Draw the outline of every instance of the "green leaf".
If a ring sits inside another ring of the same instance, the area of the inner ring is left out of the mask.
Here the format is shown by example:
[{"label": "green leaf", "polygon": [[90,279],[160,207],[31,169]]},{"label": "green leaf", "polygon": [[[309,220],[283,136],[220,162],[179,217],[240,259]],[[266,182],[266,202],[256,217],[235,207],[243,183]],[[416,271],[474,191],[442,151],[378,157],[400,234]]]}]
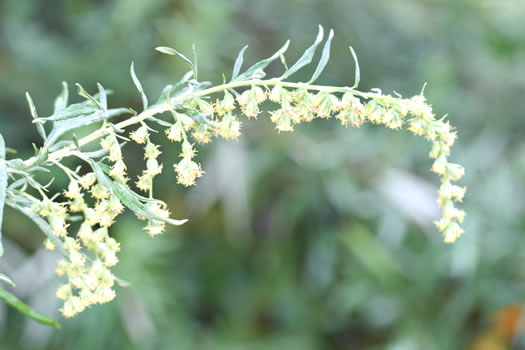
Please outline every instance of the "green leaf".
[{"label": "green leaf", "polygon": [[5,147],[5,143],[3,138],[0,133],[0,256],[4,255],[3,254],[3,246],[1,241],[2,235],[2,227],[3,211],[5,204],[7,188],[8,180],[6,162]]},{"label": "green leaf", "polygon": [[67,82],[63,81],[62,82],[62,91],[59,96],[55,99],[54,106],[54,114],[65,109],[67,107],[69,96],[69,90]]},{"label": "green leaf", "polygon": [[107,98],[106,91],[99,82],[98,84],[97,82],[97,86],[99,93],[99,98],[100,104],[103,110],[106,111],[107,109]]},{"label": "green leaf", "polygon": [[[38,115],[33,101],[28,92],[26,92],[26,98],[29,105],[30,111],[31,114],[34,120],[38,120]],[[37,131],[44,141],[47,139],[46,135],[45,130],[42,124],[38,123],[37,122],[36,128],[37,126]]]},{"label": "green leaf", "polygon": [[176,55],[183,59],[186,63],[190,66],[193,73],[193,76],[196,80],[197,76],[197,72],[196,68],[192,62],[185,56],[183,54],[172,48],[168,47],[160,46],[162,47],[156,47],[156,50],[162,53],[170,55]]},{"label": "green leaf", "polygon": [[193,78],[197,79],[198,77],[198,65],[196,49],[195,44],[193,44],[192,48],[194,61],[193,62],[195,69],[195,77]]},{"label": "green leaf", "polygon": [[143,105],[143,110],[146,110],[148,107],[148,101],[147,97],[139,80],[136,75],[134,68],[134,62],[132,62],[131,66],[130,71],[132,78],[133,81],[137,89],[141,95],[141,97]]},{"label": "green leaf", "polygon": [[287,49],[289,45],[290,41],[288,40],[282,48],[280,49],[270,57],[266,59],[262,60],[258,62],[252,66],[242,74],[237,77],[234,81],[239,81],[248,80],[254,78],[260,78],[262,72],[264,75],[264,69],[271,63],[282,55]]},{"label": "green leaf", "polygon": [[40,216],[33,212],[30,208],[14,203],[10,203],[10,205],[31,219],[47,237],[51,242],[53,242],[57,249],[65,258],[69,259],[69,255],[65,249],[63,245],[61,240],[53,233],[49,224]]},{"label": "green leaf", "polygon": [[353,48],[350,46],[349,48],[353,57],[355,64],[355,76],[354,85],[352,86],[352,90],[354,88],[357,88],[360,81],[360,70],[358,61],[357,56]]},{"label": "green leaf", "polygon": [[52,115],[48,117],[43,118],[39,118],[35,121],[40,123],[48,121],[58,121],[62,120],[71,119],[78,116],[90,114],[100,110],[97,106],[90,101],[86,101],[79,103],[73,104],[62,110],[58,111]]},{"label": "green leaf", "polygon": [[95,173],[98,181],[112,191],[122,203],[132,211],[137,214],[150,219],[161,221],[174,225],[183,225],[188,219],[180,220],[176,220],[159,216],[154,213],[150,210],[139,200],[139,196],[126,185],[120,182],[112,181],[104,172],[100,164],[94,161],[88,160]]},{"label": "green leaf", "polygon": [[8,277],[5,275],[1,273],[0,274],[0,281],[2,281],[12,286],[12,287],[16,287],[15,283]]},{"label": "green leaf", "polygon": [[239,73],[243,63],[244,57],[244,53],[245,51],[248,47],[248,45],[247,45],[242,48],[237,57],[235,62],[232,75],[232,79],[230,80],[234,81],[237,77]]},{"label": "green leaf", "polygon": [[55,123],[54,124],[53,129],[49,136],[49,141],[52,145],[61,136],[65,133],[69,131],[73,130],[111,118],[120,115],[124,113],[130,113],[131,111],[126,108],[118,108],[116,109],[111,109],[104,111],[99,110],[93,113],[87,115],[83,115],[69,119],[61,120]]},{"label": "green leaf", "polygon": [[2,288],[0,288],[0,299],[20,312],[30,318],[42,324],[49,325],[54,327],[60,330],[60,325],[54,320],[38,312],[33,309],[28,305],[24,303],[15,296]]},{"label": "green leaf", "polygon": [[330,55],[330,50],[331,42],[333,38],[334,34],[334,30],[330,30],[329,36],[323,48],[323,50],[321,58],[312,77],[308,83],[309,84],[313,83],[320,75],[328,62]]},{"label": "green leaf", "polygon": [[76,85],[78,89],[78,94],[82,97],[83,97],[92,102],[101,110],[103,110],[104,109],[100,103],[92,96],[78,83],[76,83]]},{"label": "green leaf", "polygon": [[319,31],[316,39],[314,42],[304,53],[292,67],[288,71],[288,72],[283,75],[283,79],[285,79],[296,72],[303,67],[311,63],[314,55],[318,46],[322,41],[324,36],[324,32],[323,27],[319,24]]}]

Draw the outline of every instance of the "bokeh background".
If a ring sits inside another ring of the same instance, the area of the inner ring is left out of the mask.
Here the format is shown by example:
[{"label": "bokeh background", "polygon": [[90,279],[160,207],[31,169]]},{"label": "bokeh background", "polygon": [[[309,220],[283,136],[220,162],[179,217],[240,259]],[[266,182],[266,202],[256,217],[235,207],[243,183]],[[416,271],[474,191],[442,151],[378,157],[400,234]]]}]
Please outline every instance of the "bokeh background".
[{"label": "bokeh background", "polygon": [[[140,99],[128,73],[132,59],[150,100],[155,100],[164,86],[177,80],[187,69],[181,61],[155,52],[153,47],[166,44],[188,54],[195,42],[199,55],[200,77],[219,84],[223,72],[229,77],[237,52],[248,42],[247,65],[273,53],[286,39],[293,39],[287,54],[289,63],[300,56],[316,36],[318,23],[336,32],[330,61],[319,83],[348,86],[353,80],[353,62],[346,46],[353,45],[360,60],[363,91],[375,87],[407,96],[416,95],[427,81],[426,95],[438,116],[448,113],[460,136],[450,159],[466,166],[466,175],[460,184],[467,186],[465,234],[453,245],[444,245],[431,222],[440,215],[435,202],[438,178],[430,172],[429,144],[405,131],[393,132],[370,124],[358,129],[342,128],[338,122],[321,120],[297,127],[293,134],[276,134],[265,113],[256,121],[244,122],[244,134],[235,142],[220,141],[201,147],[199,158],[206,173],[195,188],[183,189],[169,170],[179,151],[164,141],[162,159],[166,162],[165,173],[159,177],[158,196],[168,202],[175,218],[190,218],[189,223],[152,240],[141,229],[142,224],[131,215],[123,216],[111,233],[122,243],[117,274],[132,283],[132,288],[119,288],[115,302],[94,307],[67,321],[60,316],[54,290],[61,280],[53,272],[57,256],[42,249],[43,236],[34,225],[12,210],[6,210],[3,239],[6,250],[0,268],[18,284],[14,292],[37,310],[61,320],[62,331],[41,326],[0,304],[0,349],[285,349],[289,350],[350,349],[426,350],[461,349],[489,350],[525,349],[525,340],[520,323],[525,295],[525,63],[525,2],[518,0],[329,0],[132,0],[1,0],[0,5],[0,129],[9,147],[17,149],[22,157],[30,156],[33,142],[39,143],[23,94],[29,90],[41,115],[49,115],[61,81],[78,82],[92,92],[97,81],[116,92],[110,99],[111,106],[140,108]],[[132,149],[125,154],[135,174],[144,166],[140,149]],[[295,80],[306,80],[312,69],[297,74]],[[282,68],[275,63],[269,71],[278,75]],[[59,178],[54,184],[56,191],[66,184]]]}]

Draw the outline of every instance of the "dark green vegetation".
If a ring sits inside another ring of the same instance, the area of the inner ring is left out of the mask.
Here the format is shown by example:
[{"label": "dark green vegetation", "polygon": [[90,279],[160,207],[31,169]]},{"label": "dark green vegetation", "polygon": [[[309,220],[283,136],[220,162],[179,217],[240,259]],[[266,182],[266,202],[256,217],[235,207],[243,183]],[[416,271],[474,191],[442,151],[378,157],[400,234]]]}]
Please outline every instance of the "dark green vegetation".
[{"label": "dark green vegetation", "polygon": [[[354,69],[347,45],[352,45],[360,58],[362,91],[377,86],[387,93],[394,89],[406,97],[418,93],[424,81],[430,82],[425,94],[438,115],[448,112],[459,135],[451,160],[465,165],[467,173],[461,184],[467,185],[465,233],[454,245],[444,245],[431,221],[440,215],[434,203],[437,177],[428,171],[430,145],[406,132],[392,132],[381,127],[341,128],[336,121],[297,126],[295,133],[278,135],[265,114],[244,123],[240,141],[218,141],[202,148],[198,156],[207,174],[189,191],[175,184],[175,175],[167,167],[156,185],[176,218],[189,218],[190,222],[151,239],[140,228],[142,223],[130,216],[116,223],[112,232],[122,244],[116,273],[132,283],[132,288],[118,288],[116,301],[87,311],[72,319],[61,321],[62,331],[37,325],[10,309],[1,308],[0,348],[96,349],[456,349],[485,334],[496,311],[511,304],[521,305],[524,293],[523,255],[525,152],[525,6],[516,1],[161,1],[28,1],[4,0],[0,5],[0,128],[8,146],[21,150],[23,159],[32,154],[31,143],[39,140],[23,95],[28,89],[41,116],[49,115],[63,79],[94,90],[97,82],[115,91],[112,104],[142,107],[128,73],[131,59],[151,99],[188,69],[184,63],[153,51],[154,46],[168,45],[189,54],[193,42],[199,51],[199,76],[220,84],[221,73],[229,74],[238,51],[247,43],[246,64],[273,53],[290,37],[297,59],[316,34],[318,24],[336,30],[331,58],[319,83],[351,86]],[[3,225],[4,255],[0,260],[0,270],[10,276],[18,286],[10,291],[42,313],[60,319],[54,294],[59,278],[53,273],[57,255],[42,251],[43,237],[27,219],[7,208]],[[129,174],[137,174],[143,167],[141,148],[130,149],[125,157],[137,156],[137,166]],[[167,143],[162,147],[164,160],[177,159],[179,150]],[[66,177],[55,179],[54,191],[66,187]],[[310,78],[312,71],[297,72],[298,80]],[[520,334],[513,334],[515,349],[520,348]],[[272,68],[281,73],[279,63]]]}]

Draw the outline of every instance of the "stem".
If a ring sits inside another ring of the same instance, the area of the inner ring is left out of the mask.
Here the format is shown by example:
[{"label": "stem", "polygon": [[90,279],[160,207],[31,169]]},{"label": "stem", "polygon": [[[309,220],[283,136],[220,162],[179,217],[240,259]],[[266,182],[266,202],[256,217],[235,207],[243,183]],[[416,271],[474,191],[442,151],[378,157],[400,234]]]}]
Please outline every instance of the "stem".
[{"label": "stem", "polygon": [[[311,85],[304,83],[283,82],[279,79],[276,78],[267,80],[250,80],[238,82],[232,82],[213,87],[194,93],[190,91],[177,97],[173,102],[180,102],[193,97],[200,97],[223,91],[229,89],[255,85],[270,86],[281,85],[281,86],[295,89],[302,88],[309,90],[332,92],[350,92],[365,99],[377,97],[392,99],[392,97],[383,95],[376,93],[366,93],[355,90],[349,87],[339,87],[315,85]],[[116,124],[114,127],[118,129],[123,129],[127,127],[141,122],[152,116],[169,111],[171,107],[167,101],[155,107],[145,110],[139,114]],[[106,135],[114,129],[107,127],[103,127],[83,138],[78,141],[79,146],[84,146]],[[76,150],[76,145],[69,145],[51,153],[47,156],[47,161],[54,161],[70,155]],[[34,156],[23,162],[29,167],[35,160]]]}]

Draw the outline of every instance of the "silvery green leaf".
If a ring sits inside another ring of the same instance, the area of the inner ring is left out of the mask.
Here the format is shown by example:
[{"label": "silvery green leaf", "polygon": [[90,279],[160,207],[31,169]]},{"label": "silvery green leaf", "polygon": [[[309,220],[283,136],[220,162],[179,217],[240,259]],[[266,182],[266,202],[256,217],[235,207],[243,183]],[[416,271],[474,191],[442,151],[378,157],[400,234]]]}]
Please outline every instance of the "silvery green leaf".
[{"label": "silvery green leaf", "polygon": [[352,88],[357,88],[360,81],[360,71],[359,64],[356,53],[355,53],[354,49],[350,46],[349,48],[353,57],[355,64],[355,75],[354,86],[353,84]]},{"label": "silvery green leaf", "polygon": [[143,105],[143,110],[146,110],[148,107],[148,100],[143,89],[142,85],[136,75],[134,68],[134,63],[132,62],[131,66],[130,71],[132,78],[133,81],[137,89],[141,95],[141,97]]},{"label": "silvery green leaf", "polygon": [[281,56],[287,49],[289,45],[290,41],[288,40],[282,48],[280,49],[270,57],[266,59],[262,60],[258,62],[252,66],[242,74],[237,77],[234,81],[242,81],[252,79],[254,74],[259,71],[263,71],[268,65]]},{"label": "silvery green leaf", "polygon": [[2,281],[12,286],[12,287],[16,287],[15,283],[8,277],[5,275],[1,273],[0,274],[0,281]]},{"label": "silvery green leaf", "polygon": [[67,107],[69,96],[69,92],[68,85],[64,80],[62,83],[62,91],[59,96],[55,99],[54,106],[54,114],[65,109]]},{"label": "silvery green leaf", "polygon": [[100,83],[97,83],[97,87],[99,92],[99,97],[100,105],[105,112],[107,109],[107,97],[106,92]]},{"label": "silvery green leaf", "polygon": [[135,213],[149,219],[161,221],[174,225],[183,225],[188,220],[176,220],[159,216],[147,208],[146,205],[139,200],[139,196],[126,185],[123,183],[112,181],[104,172],[99,163],[92,161],[89,162],[95,173],[98,181],[112,191],[123,204]]},{"label": "silvery green leaf", "polygon": [[283,79],[287,78],[296,72],[303,67],[311,63],[314,55],[318,46],[322,41],[324,36],[324,32],[323,27],[319,24],[319,31],[315,41],[303,54],[293,66],[283,75]]},{"label": "silvery green leaf", "polygon": [[[34,120],[38,120],[38,115],[33,101],[28,92],[26,92],[26,98],[28,102],[30,110],[30,112]],[[37,126],[37,131],[44,141],[45,139],[46,141],[46,135],[45,130],[42,124],[38,123],[37,122],[36,128]]]},{"label": "silvery green leaf", "polygon": [[4,301],[7,304],[11,306],[23,314],[38,322],[43,324],[52,326],[60,330],[60,325],[54,320],[38,312],[33,309],[28,305],[24,303],[15,296],[2,288],[0,288],[0,300]]},{"label": "silvery green leaf", "polygon": [[42,118],[38,118],[35,122],[56,121],[70,119],[81,115],[85,115],[93,113],[100,110],[95,104],[90,101],[84,101],[84,102],[73,104],[64,109],[59,111],[48,117]]},{"label": "silvery green leaf", "polygon": [[130,113],[130,110],[126,108],[118,108],[116,109],[110,109],[104,112],[100,110],[95,112],[88,115],[83,115],[73,118],[59,121],[54,124],[53,129],[49,136],[50,143],[52,144],[57,141],[60,136],[69,131],[109,119],[116,116],[126,113]]},{"label": "silvery green leaf", "polygon": [[162,53],[164,53],[170,55],[176,55],[183,59],[186,63],[190,66],[193,73],[193,76],[196,80],[197,76],[197,72],[196,68],[192,62],[185,56],[183,54],[172,48],[163,46],[161,47],[156,47],[156,50]]},{"label": "silvery green leaf", "polygon": [[237,77],[239,73],[243,63],[244,57],[244,53],[245,51],[248,47],[248,45],[247,45],[242,48],[237,57],[235,62],[232,75],[232,79],[230,80],[234,81]]},{"label": "silvery green leaf", "polygon": [[197,54],[195,44],[193,44],[192,48],[193,54],[193,58],[194,58],[193,62],[195,70],[195,80],[199,79],[198,78],[198,65]]},{"label": "silvery green leaf", "polygon": [[[40,216],[35,213],[28,207],[20,205],[16,203],[10,203],[10,205],[31,219],[47,237],[56,247],[59,252],[66,258],[69,259],[69,255],[65,249],[63,245],[61,240],[53,233],[50,226],[47,221]],[[14,196],[15,199],[18,196]],[[23,200],[24,198],[20,198]]]},{"label": "silvery green leaf", "polygon": [[8,182],[6,162],[5,149],[5,143],[3,138],[0,133],[0,256],[4,255],[3,254],[3,246],[1,241],[2,235],[2,227],[3,211],[5,204],[7,189]]},{"label": "silvery green leaf", "polygon": [[76,85],[78,89],[78,94],[82,97],[86,98],[88,100],[92,101],[98,108],[102,110],[104,109],[100,103],[92,96],[78,83],[76,83]]},{"label": "silvery green leaf", "polygon": [[320,75],[328,62],[330,55],[330,50],[331,42],[333,38],[334,34],[334,30],[330,30],[329,36],[324,46],[321,58],[312,77],[308,83],[309,84],[313,83]]}]

